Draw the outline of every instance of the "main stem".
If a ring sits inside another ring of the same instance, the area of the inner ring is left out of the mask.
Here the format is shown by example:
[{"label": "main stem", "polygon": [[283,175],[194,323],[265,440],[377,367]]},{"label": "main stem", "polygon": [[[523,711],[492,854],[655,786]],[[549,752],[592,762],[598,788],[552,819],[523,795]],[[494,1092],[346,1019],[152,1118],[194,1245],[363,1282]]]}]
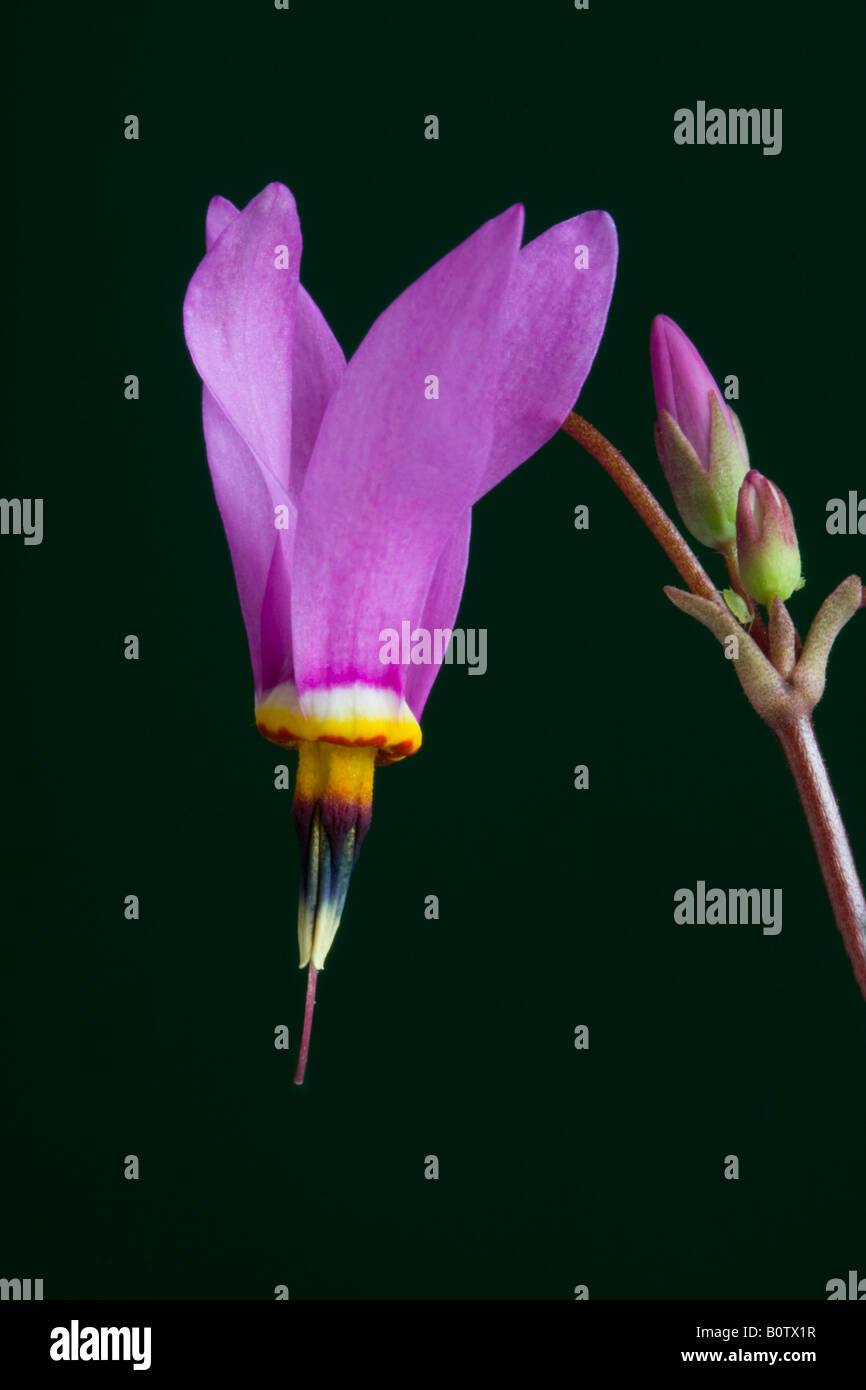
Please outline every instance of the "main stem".
[{"label": "main stem", "polygon": [[795,781],[804,810],[835,919],[862,993],[866,998],[866,902],[838,805],[810,718],[804,717],[775,729]]}]

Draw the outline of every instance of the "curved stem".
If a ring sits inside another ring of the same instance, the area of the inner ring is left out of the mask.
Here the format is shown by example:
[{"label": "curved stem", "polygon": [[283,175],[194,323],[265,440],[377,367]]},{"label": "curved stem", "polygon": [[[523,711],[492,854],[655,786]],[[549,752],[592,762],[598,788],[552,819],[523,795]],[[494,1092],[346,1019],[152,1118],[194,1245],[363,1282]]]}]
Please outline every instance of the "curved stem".
[{"label": "curved stem", "polygon": [[658,541],[684,581],[692,592],[705,598],[718,602],[718,591],[681,534],[657,500],[628,462],[598,430],[576,412],[571,412],[562,426],[563,430],[583,446],[602,466],[626,497]]},{"label": "curved stem", "polygon": [[780,725],[775,730],[795,781],[804,810],[831,905],[859,986],[866,998],[866,903],[836,798],[831,785],[810,718],[804,718]]},{"label": "curved stem", "polygon": [[308,975],[305,1010],[301,1044],[296,1072],[293,1084],[299,1085],[303,1084],[308,1058],[309,1051],[317,982],[318,970],[310,963],[308,967]]}]

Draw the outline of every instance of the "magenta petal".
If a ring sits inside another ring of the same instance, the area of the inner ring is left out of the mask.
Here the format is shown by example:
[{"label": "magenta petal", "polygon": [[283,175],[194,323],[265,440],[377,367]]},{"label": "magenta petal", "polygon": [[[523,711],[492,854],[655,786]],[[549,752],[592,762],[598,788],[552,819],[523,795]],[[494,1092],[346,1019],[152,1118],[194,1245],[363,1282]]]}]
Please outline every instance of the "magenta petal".
[{"label": "magenta petal", "polygon": [[[617,237],[614,223],[607,213],[593,210],[556,225],[521,250],[507,298],[504,360],[498,384],[494,444],[477,495],[481,496],[523,461],[532,456],[561,426],[578,397],[590,369],[603,334],[615,279],[617,259]],[[576,268],[583,257],[577,250],[585,247],[586,267]]]},{"label": "magenta petal", "polygon": [[327,405],[340,383],[346,370],[344,354],[320,310],[303,286],[298,286],[298,292],[292,372],[292,424],[291,495],[296,501],[300,497],[307,470]]},{"label": "magenta petal", "polygon": [[[423,608],[419,626],[432,634],[438,629],[452,629],[458,613],[464,585],[468,559],[471,525],[471,510],[467,510],[459,519],[455,528],[447,540],[438,560]],[[442,663],[411,665],[406,679],[405,698],[416,719],[420,721],[425,704]]]},{"label": "magenta petal", "polygon": [[[350,362],[338,390],[328,405],[300,498],[293,585],[294,663],[298,690],[361,680],[403,691],[408,668],[381,663],[382,630],[418,623],[439,554],[477,493],[492,442],[504,304],[522,230],[522,209],[516,206],[486,224],[417,280],[376,321]],[[438,378],[438,398],[430,398],[433,377]]]},{"label": "magenta petal", "polygon": [[271,183],[232,221],[225,206],[210,207],[213,229],[223,220],[227,223],[193,276],[183,305],[186,341],[200,376],[224,414],[263,467],[288,491],[291,455],[292,354],[301,244],[300,230],[293,196],[283,185]]},{"label": "magenta petal", "polygon": [[206,216],[206,251],[209,252],[224,230],[239,214],[239,210],[226,198],[216,194],[209,204]]},{"label": "magenta petal", "polygon": [[[286,389],[291,389],[292,415],[258,429],[259,455],[255,454],[205,386],[202,416],[214,489],[229,544],[258,694],[292,677],[290,583],[297,500],[325,408],[345,370],[345,358],[319,309],[304,289],[297,284],[290,380],[279,366],[277,399],[283,412]],[[239,416],[256,407],[247,383],[233,378],[256,371],[256,357],[247,350],[253,336],[263,334],[254,347],[265,360],[279,358],[286,336],[286,318],[276,303],[269,318],[262,296],[274,282],[260,270],[257,240],[269,251],[272,266],[279,235],[285,235],[295,283],[300,255],[300,238],[293,227],[294,207],[289,191],[273,184],[241,214],[227,198],[212,198],[206,219],[206,248],[214,254],[207,269],[198,268],[196,294],[188,298],[187,332],[197,366],[225,382]],[[290,428],[291,462],[286,490],[283,454]],[[223,234],[241,218],[247,220],[214,252]],[[277,438],[278,467],[265,439]],[[283,508],[278,529],[275,525],[277,506]],[[201,347],[200,359],[193,350],[193,340]],[[291,275],[274,267],[274,275]]]},{"label": "magenta petal", "polygon": [[[290,669],[290,612],[287,596],[281,612],[275,608],[265,611],[266,587],[276,590],[287,587],[295,511],[283,489],[269,471],[262,468],[205,387],[203,394],[203,427],[214,490],[229,545],[242,612],[247,633],[256,691],[262,690],[275,669],[286,672],[274,680],[287,679]],[[286,505],[290,524],[288,531],[275,529],[275,506]]]},{"label": "magenta petal", "polygon": [[276,543],[273,547],[261,604],[260,639],[261,664],[256,676],[255,691],[257,700],[278,685],[293,678],[292,634],[291,629],[291,587],[292,555],[295,535],[296,513],[292,507],[290,529],[276,532]]},{"label": "magenta petal", "polygon": [[[297,501],[325,409],[341,378],[346,366],[344,354],[320,310],[303,286],[298,285],[292,367],[292,413],[290,494]],[[209,251],[225,229],[240,213],[228,199],[216,195],[209,205],[206,222],[206,244]]]}]

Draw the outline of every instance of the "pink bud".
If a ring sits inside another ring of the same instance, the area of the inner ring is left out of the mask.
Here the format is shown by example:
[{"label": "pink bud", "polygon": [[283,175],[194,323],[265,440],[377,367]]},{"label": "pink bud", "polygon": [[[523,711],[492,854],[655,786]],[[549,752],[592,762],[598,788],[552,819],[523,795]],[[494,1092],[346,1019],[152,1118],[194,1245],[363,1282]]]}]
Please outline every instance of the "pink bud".
[{"label": "pink bud", "polygon": [[696,348],[675,322],[666,316],[660,315],[654,318],[651,329],[650,355],[656,403],[659,417],[664,409],[671,415],[695,450],[704,469],[708,472],[710,467],[710,433],[711,429],[710,392],[716,393],[728,426],[734,430],[732,415],[713,377]]},{"label": "pink bud", "polygon": [[719,549],[729,546],[734,541],[737,494],[748,467],[748,457],[741,426],[695,347],[677,325],[666,316],[657,316],[652,323],[650,344],[652,373],[658,416],[656,440],[660,460],[682,519],[696,538]]},{"label": "pink bud", "polygon": [[756,470],[749,470],[739,492],[736,521],[738,564],[744,586],[755,599],[769,607],[776,595],[784,602],[803,584],[799,549],[791,509],[785,497],[775,485]]}]

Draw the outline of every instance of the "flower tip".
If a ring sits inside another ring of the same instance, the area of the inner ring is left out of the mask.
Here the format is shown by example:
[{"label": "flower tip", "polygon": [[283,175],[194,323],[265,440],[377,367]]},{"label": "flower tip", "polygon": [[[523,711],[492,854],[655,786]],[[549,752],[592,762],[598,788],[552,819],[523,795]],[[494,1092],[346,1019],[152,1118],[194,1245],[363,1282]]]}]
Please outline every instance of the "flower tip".
[{"label": "flower tip", "polygon": [[668,328],[676,328],[674,321],[664,314],[658,314],[653,317],[651,323],[650,338],[651,342],[660,340]]},{"label": "flower tip", "polygon": [[299,957],[302,968],[308,965],[314,973],[322,968],[340,924],[351,873],[370,821],[376,747],[346,747],[335,743],[301,741],[298,746],[299,758],[292,812],[301,844],[302,867],[298,916]]},{"label": "flower tip", "polygon": [[614,247],[618,247],[618,240],[616,224],[611,214],[605,210],[599,209],[593,209],[581,214],[582,218],[594,223],[599,230],[603,229],[605,233],[612,237]]},{"label": "flower tip", "polygon": [[705,366],[694,345],[677,323],[667,315],[659,314],[652,319],[650,333],[650,342],[651,356],[654,362],[665,360],[669,368],[678,365],[671,360],[677,357],[679,364],[687,363],[689,359]]},{"label": "flower tip", "polygon": [[515,235],[518,247],[522,239],[525,217],[525,208],[523,204],[518,202],[511,205],[495,220],[499,223],[503,231]]},{"label": "flower tip", "polygon": [[216,194],[209,201],[206,215],[209,220],[215,216],[220,216],[225,212],[231,210],[232,215],[236,215],[237,210],[231,202],[221,194]]}]

